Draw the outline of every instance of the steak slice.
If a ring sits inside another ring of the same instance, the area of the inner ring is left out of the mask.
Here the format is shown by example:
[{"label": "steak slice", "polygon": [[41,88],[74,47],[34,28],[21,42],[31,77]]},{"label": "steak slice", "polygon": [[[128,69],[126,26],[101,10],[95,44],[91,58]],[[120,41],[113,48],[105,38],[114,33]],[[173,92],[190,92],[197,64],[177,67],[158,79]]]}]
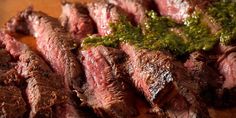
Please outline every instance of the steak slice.
[{"label": "steak slice", "polygon": [[127,55],[129,55],[129,68],[130,68],[129,72],[132,78],[133,83],[138,90],[142,92],[151,105],[158,110],[161,108],[167,111],[170,117],[208,117],[208,112],[206,111],[206,107],[201,101],[199,97],[197,92],[198,88],[198,85],[194,83],[181,63],[176,61],[175,59],[168,54],[164,52],[158,51],[149,51],[142,49],[138,49],[131,45],[127,44],[121,45],[121,49],[126,52]]},{"label": "steak slice", "polygon": [[89,16],[88,14],[89,14],[87,10],[82,4],[78,3],[74,4],[76,3],[63,2],[65,3],[62,3],[62,12],[60,18],[61,23],[63,27],[65,27],[67,31],[71,33],[72,37],[74,38],[78,45],[79,44],[80,44],[82,40],[82,38],[86,37],[88,35],[93,33],[94,31],[94,24],[92,20]]},{"label": "steak slice", "polygon": [[125,12],[121,10],[121,9],[117,7],[112,4],[110,4],[104,1],[95,1],[97,2],[92,2],[87,4],[87,7],[91,17],[95,22],[97,26],[98,33],[102,36],[110,34],[112,32],[110,27],[110,23],[114,23],[120,20],[121,14],[125,15],[126,16]]},{"label": "steak slice", "polygon": [[88,49],[81,52],[82,57],[81,58],[84,68],[87,80],[86,84],[84,86],[84,94],[87,98],[83,101],[93,108],[96,113],[100,116],[103,117],[122,118],[126,118],[133,117],[137,115],[137,111],[132,102],[132,96],[130,95],[126,85],[122,80],[126,78],[123,74],[123,69],[122,65],[125,60],[125,54],[121,51],[117,49],[104,47],[105,46],[99,46],[97,47],[92,47]]},{"label": "steak slice", "polygon": [[48,117],[52,117],[53,114],[52,111],[51,107],[54,105],[60,104],[66,102],[66,101],[68,98],[66,95],[66,94],[65,90],[61,89],[63,88],[63,84],[60,82],[60,78],[54,77],[56,76],[51,76],[49,80],[49,78],[41,77],[29,78],[27,81],[28,85],[27,86],[26,93],[28,97],[29,101],[29,103],[31,106],[31,110],[30,117],[37,117],[41,116]]},{"label": "steak slice", "polygon": [[149,0],[108,0],[108,2],[117,6],[121,8],[129,14],[132,14],[129,16],[133,16],[134,18],[134,22],[135,20],[136,24],[144,25],[144,24],[147,20],[146,12],[150,9],[151,5],[151,1]]},{"label": "steak slice", "polygon": [[79,88],[80,79],[82,72],[79,64],[75,56],[73,55],[72,50],[76,48],[71,38],[62,27],[57,19],[49,16],[44,13],[31,10],[33,8],[29,8],[21,12],[15,17],[10,20],[7,24],[7,26],[8,30],[13,31],[11,32],[18,31],[18,33],[21,28],[18,27],[24,27],[25,29],[23,30],[28,29],[32,35],[36,38],[37,47],[39,51],[52,67],[53,69],[56,73],[64,78],[64,82],[67,89],[72,88],[70,89],[74,89]]},{"label": "steak slice", "polygon": [[166,16],[168,16],[176,21],[180,23],[184,20],[191,15],[196,8],[199,8],[204,9],[202,8],[207,7],[207,4],[212,0],[155,0],[156,5],[161,15]]},{"label": "steak slice", "polygon": [[225,80],[224,81],[222,88],[232,89],[232,88],[236,87],[236,72],[235,68],[236,60],[235,61],[236,54],[236,50],[235,46],[228,46],[220,45],[219,48],[220,55],[217,61],[217,66],[220,74],[222,74]]},{"label": "steak slice", "polygon": [[26,103],[25,103],[23,98],[22,97],[20,89],[14,86],[4,86],[6,87],[0,86],[0,117],[5,118],[23,118],[23,116],[26,111]]},{"label": "steak slice", "polygon": [[[139,50],[134,47],[134,46],[127,44],[123,44],[122,43],[121,48],[129,57],[129,64],[130,66],[128,71],[132,78],[133,82],[137,88],[138,90],[142,91],[145,96],[150,103],[156,104],[156,103],[162,106],[161,104],[166,104],[164,103],[167,99],[169,99],[161,95],[157,96],[159,92],[162,90],[164,90],[166,86],[169,86],[165,89],[168,91],[165,92],[170,92],[172,89],[171,85],[174,80],[175,76],[181,76],[179,75],[172,74],[173,68],[172,61],[173,61],[172,57],[169,56],[164,53],[159,51],[157,52],[150,52],[143,50]],[[163,100],[159,97],[164,97],[165,100]],[[159,101],[157,101],[157,97]]]},{"label": "steak slice", "polygon": [[210,87],[215,88],[219,88],[221,85],[222,84],[221,81],[219,73],[218,74],[216,69],[210,66],[213,66],[209,64],[211,62],[207,62],[210,60],[206,55],[204,52],[194,51],[196,52],[191,53],[188,60],[184,63],[184,65],[190,73],[195,79],[196,83],[199,83],[200,90],[199,93],[205,89],[209,88]]}]

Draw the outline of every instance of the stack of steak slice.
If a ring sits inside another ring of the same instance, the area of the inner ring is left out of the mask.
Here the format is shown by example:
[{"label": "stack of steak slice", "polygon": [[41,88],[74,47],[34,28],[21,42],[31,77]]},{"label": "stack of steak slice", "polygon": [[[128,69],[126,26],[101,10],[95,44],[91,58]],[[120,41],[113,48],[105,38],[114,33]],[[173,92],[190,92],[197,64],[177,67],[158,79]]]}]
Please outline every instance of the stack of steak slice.
[{"label": "stack of steak slice", "polygon": [[187,73],[187,72],[181,63],[175,60],[168,54],[164,52],[158,51],[154,51],[140,50],[128,44],[125,44],[120,47],[129,55],[129,60],[131,64],[131,71],[129,71],[132,78],[133,82],[137,88],[139,90],[143,93],[147,100],[151,103],[153,107],[157,107],[166,108],[169,112],[169,116],[184,117],[207,117],[206,107],[201,101],[198,94],[198,86]]},{"label": "stack of steak slice", "polygon": [[[100,117],[105,118],[126,118],[137,117],[138,113],[138,109],[135,104],[137,98],[132,90],[136,89],[137,93],[141,93],[150,104],[152,112],[159,113],[156,117],[199,118],[208,118],[209,116],[207,109],[200,96],[204,92],[210,90],[217,98],[212,100],[220,100],[219,104],[236,104],[235,99],[236,97],[235,56],[236,49],[234,45],[230,46],[219,45],[217,54],[211,54],[218,58],[209,64],[209,56],[206,55],[215,51],[204,52],[192,52],[184,64],[177,60],[168,51],[157,51],[139,48],[128,42],[119,42],[118,49],[101,45],[97,46],[87,46],[78,51],[78,47],[86,36],[95,32],[94,20],[97,26],[98,36],[112,36],[113,31],[111,27],[111,23],[118,23],[124,15],[129,21],[132,17],[135,23],[143,28],[149,19],[146,15],[147,11],[151,9],[151,0],[109,0],[88,3],[86,8],[82,5],[78,3],[74,4],[66,2],[62,2],[62,12],[60,20],[49,16],[42,12],[35,11],[31,8],[27,8],[9,21],[6,28],[12,33],[20,33],[31,34],[36,38],[37,48],[40,55],[37,54],[24,44],[18,41],[8,32],[1,30],[0,34],[0,117],[45,117],[68,118],[77,118],[96,117],[81,109],[84,104],[86,108],[92,108],[95,113]],[[221,30],[221,26],[210,18],[209,14],[202,12],[212,0],[155,0],[158,9],[161,15],[170,17],[178,23],[182,23],[196,11],[200,11],[203,15],[200,20],[210,29],[210,33],[214,34]],[[169,29],[181,38],[186,38],[185,33],[180,27]],[[22,81],[26,84],[25,88],[19,85]],[[28,104],[29,115],[26,109],[26,104]],[[227,96],[226,101],[222,100]]]},{"label": "stack of steak slice", "polygon": [[76,43],[80,43],[82,39],[83,38],[90,34],[92,34],[94,31],[94,24],[91,18],[89,17],[87,9],[81,4],[79,3],[74,4],[76,3],[63,2],[62,7],[62,15],[61,13],[60,20],[62,25],[67,31],[71,33],[72,37],[74,38]]},{"label": "stack of steak slice", "polygon": [[[81,51],[80,58],[80,60],[83,65],[85,73],[86,81],[82,88],[83,91],[77,95],[81,98],[83,104],[90,106],[99,116],[104,117],[112,117],[116,118],[123,117],[132,117],[137,115],[137,111],[131,99],[131,95],[129,92],[127,87],[121,79],[126,77],[122,74],[123,69],[122,65],[125,61],[125,54],[121,51],[117,49],[109,48],[103,46],[93,47]],[[66,16],[67,14],[69,20],[65,21],[64,22],[62,18],[62,23],[67,24],[75,24],[82,27],[77,27],[79,31],[73,31],[78,34],[83,34],[85,35],[89,33],[88,31],[93,31],[85,25],[86,21],[90,21],[89,17],[84,17],[85,14],[82,16],[81,10],[77,10],[80,8],[73,7],[73,4],[66,3],[63,7],[63,11],[61,16]],[[72,18],[82,19],[84,20],[72,20]],[[69,11],[77,11],[75,12],[67,12]],[[79,95],[84,95],[82,96]]]},{"label": "stack of steak slice", "polygon": [[[179,1],[169,0],[157,0],[155,1],[158,7],[161,14],[165,16],[170,16],[170,17],[178,22],[182,23],[185,21],[187,17],[191,16],[194,11],[200,12],[203,16],[201,17],[200,22],[208,27],[213,35],[220,34],[220,38],[224,37],[221,32],[223,29],[224,24],[223,24],[217,20],[216,19],[217,16],[210,16],[208,12],[208,7],[212,7],[211,5],[217,1],[211,0],[200,1],[192,0],[194,1],[186,0]],[[223,80],[216,79],[220,77],[217,77],[213,79],[210,76],[206,77],[208,76],[202,77],[211,81],[206,82],[208,87],[213,87],[210,89],[215,89],[214,91],[218,91],[217,89],[225,89],[218,92],[213,96],[217,96],[225,102],[218,102],[216,101],[221,101],[216,99],[214,104],[218,106],[225,106],[224,103],[228,104],[229,105],[233,105],[234,101],[229,99],[235,99],[234,90],[235,86],[234,63],[235,58],[234,55],[234,47],[236,46],[225,46],[222,44],[220,44],[218,49],[214,48],[212,52],[217,51],[216,57],[217,55],[219,60],[215,61],[215,66],[216,66],[218,70],[220,75],[225,79]],[[228,39],[233,38],[232,33],[231,35],[227,35]],[[219,81],[222,81],[220,87],[219,85]],[[232,27],[236,27],[233,24],[232,25]],[[205,69],[209,71],[208,67]],[[230,18],[232,16],[226,16]],[[228,99],[229,100],[224,100],[222,99]],[[214,84],[218,86],[216,86],[212,85]],[[225,96],[229,96],[227,97],[225,98]],[[188,63],[187,66],[189,66]],[[214,73],[213,76],[214,78]]]},{"label": "stack of steak slice", "polygon": [[6,47],[6,48],[10,53],[12,56],[19,60],[16,67],[17,71],[20,75],[26,79],[27,83],[26,93],[28,101],[30,105],[31,109],[29,117],[52,117],[53,113],[52,112],[52,106],[66,102],[68,100],[68,96],[64,93],[66,93],[64,88],[63,85],[62,79],[53,73],[44,60],[31,50],[25,45],[15,40],[15,39],[5,32],[1,32],[1,40]]},{"label": "stack of steak slice", "polygon": [[[31,7],[21,12],[15,17],[12,18],[6,25],[8,30],[12,32],[23,33],[29,33],[33,35],[36,39],[37,46],[38,50],[44,58],[51,66],[56,75],[46,74],[52,72],[52,70],[46,70],[44,69],[50,69],[49,67],[45,68],[46,67],[39,69],[44,71],[42,77],[44,82],[40,81],[37,81],[37,78],[33,78],[34,80],[28,80],[31,85],[37,88],[39,87],[33,85],[41,86],[40,91],[46,88],[50,90],[57,90],[63,92],[59,95],[63,98],[63,95],[67,95],[68,97],[66,101],[59,105],[53,107],[55,117],[68,118],[73,117],[77,118],[78,117],[94,117],[93,114],[86,114],[82,113],[80,108],[76,106],[76,100],[72,91],[76,91],[76,92],[80,91],[81,81],[83,75],[82,74],[81,67],[78,62],[73,52],[77,48],[70,36],[64,29],[60,24],[60,22],[55,18],[49,16],[41,12],[33,11]],[[53,84],[50,81],[54,82],[54,80],[60,83],[51,86],[55,88],[45,87],[49,84]],[[43,109],[44,114],[38,114],[41,115],[46,114],[52,111],[49,109]],[[55,92],[53,92],[51,96],[56,104],[55,97]],[[48,102],[49,106],[54,105],[49,102],[53,100],[47,101],[43,100],[44,102]],[[47,98],[48,93],[43,93],[44,97],[40,98]],[[32,92],[31,87],[29,87],[28,92]],[[61,90],[57,88],[65,88],[65,90]],[[54,78],[51,80],[46,80],[49,78]],[[41,64],[37,66],[46,66]],[[36,96],[35,94],[31,97]],[[31,58],[27,60],[32,60]],[[46,85],[41,85],[44,83]],[[56,97],[59,99],[60,97]]]},{"label": "stack of steak slice", "polygon": [[[31,8],[27,8],[27,9],[18,14],[17,16],[13,18],[7,23],[7,27],[9,31],[13,32],[15,31],[27,33],[28,29],[28,33],[32,34],[36,39],[37,47],[38,50],[42,55],[45,59],[52,67],[55,72],[59,75],[64,78],[65,87],[68,89],[71,88],[71,89],[75,89],[79,88],[80,81],[82,76],[81,74],[82,74],[81,68],[76,58],[72,52],[76,47],[76,46],[72,40],[72,39],[63,28],[60,24],[60,22],[55,18],[49,16],[44,13],[31,10],[33,9]],[[24,30],[19,31],[23,26]]]},{"label": "stack of steak slice", "polygon": [[[1,112],[0,113],[0,117],[5,117],[9,118],[12,117],[16,117],[23,118],[23,117],[26,112],[26,104],[22,96],[22,94],[20,88],[18,88],[20,84],[22,78],[20,78],[19,73],[18,75],[16,68],[15,70],[16,64],[14,60],[13,60],[11,56],[4,48],[5,48],[4,44],[0,41],[1,45],[0,56],[0,105]],[[1,40],[5,37],[4,36],[0,31],[0,40]]]},{"label": "stack of steak slice", "polygon": [[0,117],[5,118],[23,118],[24,115],[26,111],[26,103],[25,103],[23,98],[22,97],[20,89],[14,86],[0,86],[0,103],[1,103],[0,107],[1,111],[0,112]]},{"label": "stack of steak slice", "polygon": [[[206,107],[201,102],[197,93],[197,89],[191,79],[187,72],[181,63],[172,58],[169,54],[164,52],[158,51],[150,51],[143,49],[138,49],[129,43],[119,45],[121,48],[129,57],[128,62],[129,69],[128,71],[132,82],[137,89],[142,92],[151,105],[159,110],[159,107],[163,108],[169,106],[171,107],[169,111],[171,115],[179,117],[185,116],[186,117],[208,117],[208,112],[207,114]],[[118,8],[104,2],[96,2],[88,5],[88,9],[92,18],[96,22],[98,29],[99,34],[103,36],[108,35],[113,32],[109,26],[109,23],[114,23],[118,21],[120,17],[120,13]],[[171,103],[171,106],[166,104]]]}]

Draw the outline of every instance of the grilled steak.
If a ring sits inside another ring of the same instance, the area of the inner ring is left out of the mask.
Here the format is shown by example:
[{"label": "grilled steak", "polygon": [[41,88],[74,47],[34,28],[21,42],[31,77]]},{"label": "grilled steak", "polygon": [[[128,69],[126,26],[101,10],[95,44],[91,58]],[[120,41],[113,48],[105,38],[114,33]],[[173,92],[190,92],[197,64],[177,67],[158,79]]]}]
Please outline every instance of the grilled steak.
[{"label": "grilled steak", "polygon": [[235,46],[226,46],[220,45],[219,48],[220,48],[219,52],[221,52],[219,59],[217,61],[219,73],[223,75],[225,80],[224,79],[224,83],[222,87],[225,88],[230,89],[234,87],[236,87],[236,79],[235,75],[236,76],[235,72],[236,72],[234,67],[236,63],[235,64],[235,60],[236,52],[235,54],[236,49],[235,51]]},{"label": "grilled steak", "polygon": [[121,80],[126,78],[123,75],[123,69],[122,65],[125,60],[125,54],[121,51],[117,49],[109,48],[102,46],[92,47],[89,49],[82,51],[82,62],[84,66],[85,71],[87,80],[87,82],[84,86],[84,91],[85,89],[84,95],[86,96],[85,102],[94,109],[94,111],[102,117],[125,118],[131,117],[137,114],[133,104],[130,100],[133,98],[128,93],[127,85],[126,87],[125,83]]},{"label": "grilled steak", "polygon": [[154,51],[140,50],[128,44],[124,44],[120,47],[129,55],[130,68],[129,72],[132,78],[132,80],[138,90],[142,92],[146,98],[152,105],[154,107],[160,107],[166,109],[169,113],[170,116],[180,117],[184,116],[193,117],[200,117],[202,116],[207,117],[208,113],[201,109],[206,109],[206,107],[202,104],[198,95],[198,85],[194,83],[194,82],[187,73],[182,64],[174,60],[169,54],[162,52],[158,51]]},{"label": "grilled steak", "polygon": [[[130,65],[129,72],[132,77],[133,82],[138,89],[138,90],[142,91],[149,102],[155,104],[154,101],[160,105],[161,104],[165,104],[163,99],[162,101],[161,99],[161,95],[157,97],[160,101],[156,99],[159,92],[164,89],[168,84],[172,84],[174,80],[173,74],[171,72],[172,63],[173,59],[169,56],[164,53],[160,52],[150,52],[143,50],[138,50],[134,47],[128,44],[123,44],[122,46],[121,44],[121,48],[129,57]],[[169,88],[167,86],[166,90],[170,92],[172,89],[170,85]],[[164,99],[169,99],[165,97]]]},{"label": "grilled steak", "polygon": [[95,22],[96,23],[98,32],[101,36],[111,34],[110,23],[114,23],[118,21],[120,19],[121,15],[122,14],[126,15],[125,14],[122,10],[115,6],[104,1],[101,1],[97,2],[92,2],[88,4],[87,5],[90,15]]},{"label": "grilled steak", "polygon": [[[21,28],[18,27],[25,27],[25,29],[28,29],[33,36],[36,37],[37,47],[39,51],[43,56],[50,64],[55,72],[59,75],[63,77],[64,77],[64,82],[67,89],[71,88],[72,89],[77,89],[80,83],[81,71],[80,65],[78,63],[75,56],[73,55],[72,50],[76,48],[73,42],[71,37],[64,31],[57,19],[51,17],[41,12],[33,11],[32,8],[28,8],[20,13],[15,17],[10,20],[7,24],[7,26],[8,30],[13,31],[11,32],[17,31]],[[26,26],[21,26],[24,25]]]},{"label": "grilled steak", "polygon": [[134,17],[135,22],[138,24],[144,24],[146,22],[147,18],[146,13],[149,9],[151,7],[150,4],[151,6],[151,1],[149,0],[108,0],[110,4],[111,3],[117,6],[118,6],[128,13],[129,14]]},{"label": "grilled steak", "polygon": [[55,75],[41,57],[40,57],[32,51],[25,45],[17,41],[12,37],[6,33],[5,32],[1,32],[1,36],[0,40],[6,45],[6,48],[10,53],[12,55],[17,59],[19,59],[18,63],[16,68],[17,68],[18,73],[23,77],[27,79],[27,84],[26,92],[29,102],[31,108],[30,117],[51,117],[52,115],[51,107],[54,105],[64,103],[68,98],[64,89],[62,79]]},{"label": "grilled steak", "polygon": [[[159,51],[151,51],[140,49],[138,49],[130,44],[126,43],[127,44],[121,44],[121,48],[129,57],[128,66],[129,70],[128,71],[132,81],[136,88],[143,93],[147,100],[151,103],[153,107],[157,108],[158,111],[159,107],[163,108],[167,106],[167,111],[170,112],[171,117],[172,115],[180,117],[182,116],[197,117],[208,117],[208,113],[204,111],[206,110],[205,104],[201,105],[199,98],[197,94],[197,85],[193,84],[193,82],[185,69],[182,64],[174,60],[169,54]],[[101,26],[106,26],[106,29],[101,29],[100,35],[104,36],[112,33],[108,23],[115,22],[119,20],[119,12],[112,12],[112,10],[103,10],[107,12],[100,12],[104,9],[108,9],[109,4],[101,6],[101,1],[99,4],[91,5],[89,7],[90,14],[96,23],[98,27]],[[108,14],[112,14],[112,17],[106,17],[106,21],[97,16],[106,16]],[[174,105],[181,106],[176,108]],[[106,34],[102,33],[106,31]],[[179,110],[181,112],[175,112]],[[172,105],[167,105],[169,103]]]},{"label": "grilled steak", "polygon": [[0,86],[0,110],[0,117],[3,118],[23,118],[24,113],[26,112],[26,104],[23,99],[21,93],[20,89],[16,88],[18,87],[10,86],[5,86],[7,87]]},{"label": "grilled steak", "polygon": [[208,62],[210,59],[203,53],[205,52],[200,52],[196,51],[196,52],[191,53],[188,60],[184,63],[184,65],[190,73],[195,79],[196,83],[199,83],[199,86],[201,90],[199,92],[209,87],[218,88],[220,87],[222,83],[221,84],[220,76],[215,69],[216,68],[212,68],[211,65],[210,66]]},{"label": "grilled steak", "polygon": [[207,6],[207,4],[212,0],[155,0],[155,2],[159,11],[161,15],[165,16],[169,16],[170,17],[178,22],[183,22],[183,20],[187,18],[196,8],[203,8]]},{"label": "grilled steak", "polygon": [[66,28],[68,32],[70,32],[72,36],[78,44],[81,42],[82,38],[86,37],[88,35],[93,33],[94,32],[94,28],[93,26],[94,24],[92,20],[89,16],[88,14],[89,14],[87,10],[82,4],[78,3],[72,3],[64,2],[62,5],[62,13],[60,18],[62,26]]}]

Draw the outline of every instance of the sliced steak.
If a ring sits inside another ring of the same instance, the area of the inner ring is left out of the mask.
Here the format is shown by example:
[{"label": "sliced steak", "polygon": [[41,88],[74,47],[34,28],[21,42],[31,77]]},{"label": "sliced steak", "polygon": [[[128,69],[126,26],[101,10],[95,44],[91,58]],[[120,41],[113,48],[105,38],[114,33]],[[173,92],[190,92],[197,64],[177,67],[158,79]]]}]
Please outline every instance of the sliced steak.
[{"label": "sliced steak", "polygon": [[27,86],[26,93],[28,97],[29,103],[31,106],[31,110],[30,117],[37,117],[41,116],[48,117],[52,117],[53,115],[51,107],[58,104],[64,103],[68,99],[68,95],[67,97],[66,94],[65,90],[62,89],[63,87],[62,83],[60,82],[60,78],[54,77],[56,76],[51,76],[50,79],[45,77],[44,78],[42,77],[29,78],[27,81],[28,85]]},{"label": "sliced steak", "polygon": [[212,34],[214,35],[219,32],[222,28],[222,26],[216,20],[216,19],[211,16],[207,11],[207,9],[214,0],[155,0],[157,6],[161,15],[169,17],[179,23],[184,23],[185,21],[185,25],[188,25],[188,20],[191,16],[191,18],[196,18],[196,13],[198,18],[199,16],[199,25],[202,24],[205,26],[207,26]]},{"label": "sliced steak", "polygon": [[218,88],[220,87],[222,83],[221,82],[220,76],[215,69],[216,68],[210,67],[213,66],[208,63],[211,63],[207,61],[211,60],[206,56],[207,55],[203,52],[196,51],[196,52],[191,53],[188,60],[184,63],[184,65],[190,73],[195,79],[196,83],[199,83],[199,86],[201,90],[199,92],[209,87]]},{"label": "sliced steak", "polygon": [[19,60],[16,68],[19,74],[26,79],[27,79],[27,83],[26,94],[31,108],[30,117],[40,117],[38,116],[50,117],[52,116],[51,107],[58,104],[65,103],[68,99],[62,80],[59,76],[55,75],[49,67],[44,60],[22,43],[16,40],[8,34],[5,32],[1,32],[0,34],[1,38],[0,39],[6,47],[6,50],[8,50],[12,56]]},{"label": "sliced steak", "polygon": [[98,33],[103,36],[103,35],[107,35],[111,33],[110,23],[114,23],[120,20],[121,14],[125,15],[125,14],[121,9],[117,7],[112,4],[110,4],[104,1],[100,1],[98,2],[92,2],[87,4],[87,7],[89,11],[90,15],[95,22],[97,26]]},{"label": "sliced steak", "polygon": [[61,23],[63,27],[65,27],[67,31],[71,33],[72,37],[74,38],[78,45],[79,43],[80,45],[81,40],[88,35],[94,33],[94,24],[92,20],[89,16],[88,14],[89,14],[87,10],[82,4],[78,3],[72,3],[64,2],[62,5],[62,13],[60,17]]},{"label": "sliced steak", "polygon": [[0,117],[5,118],[23,118],[23,116],[26,111],[26,103],[24,101],[23,97],[22,97],[20,89],[14,86],[4,86],[6,87],[0,86]]},{"label": "sliced steak", "polygon": [[109,48],[102,46],[97,47],[91,47],[90,49],[84,50],[80,53],[82,54],[81,60],[83,64],[86,74],[87,82],[84,86],[84,94],[87,98],[83,101],[93,108],[96,113],[102,117],[125,118],[132,117],[138,114],[132,102],[132,98],[130,94],[128,94],[128,90],[126,84],[121,80],[126,78],[123,74],[123,69],[122,65],[125,60],[125,54],[121,51],[117,49]]},{"label": "sliced steak", "polygon": [[74,89],[79,88],[80,80],[82,72],[79,64],[76,58],[73,54],[72,52],[75,47],[71,37],[69,36],[60,24],[58,20],[55,18],[49,16],[44,13],[31,10],[33,8],[29,8],[21,12],[15,17],[10,20],[7,24],[7,26],[8,30],[13,31],[11,32],[17,31],[21,28],[18,27],[24,27],[29,30],[32,35],[36,38],[37,46],[37,47],[39,51],[52,67],[55,72],[59,75],[63,77],[64,77],[64,82],[67,89],[69,88]]},{"label": "sliced steak", "polygon": [[151,5],[151,1],[149,0],[108,0],[110,4],[111,3],[117,6],[118,6],[128,13],[129,15],[130,13],[132,17],[133,16],[136,23],[137,24],[139,24],[144,25],[144,24],[147,20],[146,12],[150,9]]},{"label": "sliced steak", "polygon": [[[139,50],[135,48],[135,47],[128,44],[124,44],[120,46],[122,47],[121,48],[128,56],[129,54],[129,62],[131,66],[130,66],[128,71],[132,77],[133,82],[138,89],[138,90],[142,91],[149,102],[155,104],[154,101],[158,104],[166,104],[161,100],[160,96],[162,95],[158,96],[160,101],[157,101],[157,96],[160,91],[164,89],[168,84],[172,84],[174,80],[173,73],[172,75],[171,69],[173,69],[173,67],[172,63],[173,59],[169,56],[162,52],[150,52],[143,50]],[[170,88],[166,88],[167,91],[172,90],[171,86],[168,87]],[[180,75],[176,75],[174,76],[178,76]],[[165,99],[169,99],[167,98],[165,97]]]},{"label": "sliced steak", "polygon": [[165,16],[169,16],[170,17],[178,22],[183,22],[183,20],[190,16],[196,8],[203,8],[207,6],[207,4],[212,0],[155,0],[155,2],[159,11],[161,15]]},{"label": "sliced steak", "polygon": [[121,45],[121,49],[126,52],[129,57],[130,68],[129,72],[132,78],[132,80],[136,88],[143,93],[146,98],[152,105],[154,107],[158,108],[158,107],[166,109],[169,113],[170,116],[174,116],[178,117],[185,116],[197,117],[202,116],[207,117],[208,113],[201,109],[207,109],[201,102],[199,97],[197,93],[198,87],[191,79],[187,72],[184,68],[182,64],[173,59],[169,54],[159,51],[149,51],[135,48],[135,47],[128,44]]},{"label": "sliced steak", "polygon": [[[185,73],[187,72],[181,63],[174,60],[170,55],[160,51],[151,51],[140,49],[138,49],[130,44],[122,44],[121,49],[129,56],[128,71],[131,78],[132,82],[137,89],[143,93],[147,100],[151,103],[153,107],[157,108],[158,111],[161,106],[161,108],[169,106],[175,110],[185,111],[185,116],[201,116],[208,116],[208,113],[205,112],[206,108],[204,107],[201,108],[200,102],[197,95],[195,95],[196,87],[192,82],[188,75]],[[119,21],[120,12],[112,12],[112,10],[107,10],[109,5],[109,4],[102,2],[98,3],[94,3],[91,5],[89,5],[89,9],[91,17],[93,18],[99,28],[99,26],[104,26],[107,28],[101,29],[100,35],[104,36],[112,33],[108,23]],[[176,104],[182,103],[181,107],[177,108],[173,107],[174,102]],[[178,114],[171,111],[171,113],[177,116]],[[166,105],[171,101],[172,105]],[[179,95],[182,97],[174,97]],[[100,16],[107,16],[105,17],[98,17]],[[113,15],[106,15],[111,14]]]},{"label": "sliced steak", "polygon": [[224,79],[224,83],[222,87],[224,88],[231,89],[235,87],[236,87],[236,72],[235,68],[236,64],[236,50],[235,46],[228,46],[220,45],[219,48],[219,52],[221,53],[217,61],[217,66],[220,73],[221,74],[222,74],[225,80]]}]

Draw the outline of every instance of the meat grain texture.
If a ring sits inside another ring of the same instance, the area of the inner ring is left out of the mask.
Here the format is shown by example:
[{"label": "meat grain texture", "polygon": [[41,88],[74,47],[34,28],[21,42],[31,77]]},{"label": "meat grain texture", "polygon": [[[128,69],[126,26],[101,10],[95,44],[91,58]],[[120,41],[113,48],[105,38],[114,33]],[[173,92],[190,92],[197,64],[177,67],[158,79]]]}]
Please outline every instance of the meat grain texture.
[{"label": "meat grain texture", "polygon": [[212,0],[155,0],[156,5],[160,14],[164,16],[167,16],[180,23],[181,23],[195,11],[193,10],[200,8],[200,9],[204,9]]},{"label": "meat grain texture", "polygon": [[123,52],[117,49],[109,48],[102,46],[92,47],[89,49],[82,51],[82,61],[84,68],[86,74],[87,82],[84,86],[84,94],[88,98],[84,101],[94,109],[96,113],[103,117],[125,118],[137,116],[137,111],[134,105],[134,100],[132,103],[132,94],[130,94],[127,86],[122,79],[128,78],[123,75],[123,70],[122,65],[124,62],[125,56]]},{"label": "meat grain texture", "polygon": [[5,32],[1,32],[1,37],[0,39],[6,47],[6,50],[10,52],[10,53],[14,58],[18,60],[16,68],[18,73],[19,74],[26,79],[27,83],[26,94],[29,101],[27,102],[31,105],[30,106],[31,109],[29,117],[52,117],[53,113],[52,112],[52,106],[64,103],[68,100],[68,96],[65,94],[66,92],[61,78],[52,72],[52,71],[43,59],[31,50],[27,46],[20,42],[16,40],[11,36]]},{"label": "meat grain texture", "polygon": [[137,24],[144,25],[147,20],[147,15],[146,15],[148,11],[149,9],[150,11],[151,5],[151,1],[149,0],[108,0],[109,3],[116,5],[116,6],[121,8],[129,14],[129,16],[132,16],[135,23]]},{"label": "meat grain texture", "polygon": [[61,23],[64,28],[69,32],[70,32],[72,36],[75,40],[75,41],[78,45],[81,43],[82,39],[91,34],[94,33],[95,28],[94,27],[94,23],[92,19],[90,17],[87,9],[86,8],[86,7],[79,3],[73,3],[66,2],[62,3],[62,12],[60,18]]},{"label": "meat grain texture", "polygon": [[82,72],[79,64],[76,58],[72,52],[72,50],[76,48],[76,46],[72,40],[72,39],[68,33],[64,30],[59,21],[55,18],[49,16],[42,12],[33,11],[33,9],[32,8],[28,8],[23,11],[19,13],[16,17],[12,18],[7,24],[7,27],[9,31],[14,32],[20,32],[29,33],[33,35],[36,39],[37,47],[38,51],[42,54],[45,59],[52,67],[55,72],[59,75],[64,78],[64,82],[67,89],[71,88],[72,89],[78,89],[81,79],[81,74]]}]

